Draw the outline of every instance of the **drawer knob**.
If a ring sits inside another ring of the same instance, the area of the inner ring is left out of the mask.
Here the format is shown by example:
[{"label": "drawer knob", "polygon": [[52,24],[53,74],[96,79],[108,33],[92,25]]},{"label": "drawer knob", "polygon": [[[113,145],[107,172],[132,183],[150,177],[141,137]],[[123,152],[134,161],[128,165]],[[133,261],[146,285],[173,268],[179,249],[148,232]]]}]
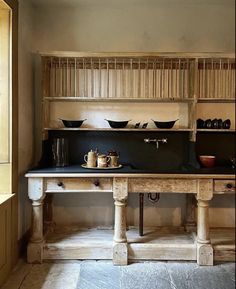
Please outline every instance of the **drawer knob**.
[{"label": "drawer knob", "polygon": [[94,181],[94,185],[97,187],[100,185],[99,180],[95,180],[97,181]]},{"label": "drawer knob", "polygon": [[226,184],[226,186],[227,189],[232,189],[233,187],[234,186],[230,183]]},{"label": "drawer knob", "polygon": [[56,184],[60,187],[63,187],[63,182],[58,182],[58,184]]}]

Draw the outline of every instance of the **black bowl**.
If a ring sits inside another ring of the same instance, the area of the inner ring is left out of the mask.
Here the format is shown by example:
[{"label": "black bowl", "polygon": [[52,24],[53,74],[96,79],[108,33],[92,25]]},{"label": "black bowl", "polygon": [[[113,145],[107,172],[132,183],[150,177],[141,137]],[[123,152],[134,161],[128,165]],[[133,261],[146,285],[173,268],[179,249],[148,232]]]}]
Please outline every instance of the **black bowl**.
[{"label": "black bowl", "polygon": [[105,119],[109,124],[111,128],[125,128],[130,120],[126,121],[114,121]]},{"label": "black bowl", "polygon": [[199,118],[198,120],[197,118],[197,128],[202,129],[200,128],[204,128],[204,120],[203,120]]},{"label": "black bowl", "polygon": [[65,127],[70,128],[79,128],[86,119],[82,120],[68,120],[60,119],[63,123]]},{"label": "black bowl", "polygon": [[160,121],[151,120],[155,123],[155,124],[157,128],[164,129],[169,129],[173,127],[176,121],[178,121],[178,118],[177,120],[164,122]]},{"label": "black bowl", "polygon": [[205,121],[204,128],[209,129],[213,128],[212,127],[212,120],[210,119],[208,119]]},{"label": "black bowl", "polygon": [[223,123],[222,125],[224,129],[230,129],[231,123],[230,119],[226,119]]}]

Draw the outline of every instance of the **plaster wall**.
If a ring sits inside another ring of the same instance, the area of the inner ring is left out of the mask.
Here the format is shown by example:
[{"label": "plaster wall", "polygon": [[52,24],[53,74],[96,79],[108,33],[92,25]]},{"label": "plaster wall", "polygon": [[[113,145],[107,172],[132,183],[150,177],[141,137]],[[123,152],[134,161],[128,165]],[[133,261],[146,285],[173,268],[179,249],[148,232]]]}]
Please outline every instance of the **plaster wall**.
[{"label": "plaster wall", "polygon": [[[179,1],[171,0],[144,1],[140,0],[136,1],[83,1],[65,1],[60,5],[61,1],[50,5],[51,0],[39,5],[36,0],[33,10],[33,16],[34,22],[32,48],[32,52],[65,50],[70,51],[160,51],[213,52],[234,51],[235,36],[234,29],[235,12],[234,1],[228,0],[219,0],[195,1],[183,0]],[[83,225],[103,225],[110,226],[113,222],[113,201],[111,195],[89,195],[81,194],[80,196],[72,195],[68,196],[62,195],[54,197],[54,211],[55,221],[59,223],[79,223]],[[160,203],[156,206],[146,202],[145,219],[145,225],[178,225],[183,221],[185,200],[184,196],[166,195],[161,199]],[[229,196],[228,198],[217,197],[212,203],[211,214],[211,224],[217,226],[234,226],[234,198]],[[34,90],[36,109],[36,151],[40,152],[40,69],[37,55],[36,59]],[[137,196],[129,197],[128,220],[131,225],[138,223],[138,203]],[[129,118],[127,106],[133,105],[125,103],[116,105],[116,118],[120,116]],[[84,105],[74,113],[82,115],[89,112],[88,105]],[[22,112],[26,109],[24,105],[28,104],[29,89],[22,104]],[[71,116],[74,112],[64,106],[62,112]],[[96,104],[97,108],[102,114],[105,110],[104,104]],[[228,115],[227,109],[222,106],[218,111],[227,110],[223,115]],[[144,110],[143,119],[151,118]],[[53,112],[60,112],[61,106],[54,108]],[[29,122],[26,126],[29,133],[32,128]],[[23,80],[26,85],[29,78],[24,75]],[[29,154],[23,162],[30,163]],[[22,161],[24,158],[24,151],[22,147]],[[28,81],[31,89],[32,82]],[[31,136],[28,143],[32,143]],[[36,153],[35,161],[39,157]],[[102,123],[98,123],[102,128]]]}]

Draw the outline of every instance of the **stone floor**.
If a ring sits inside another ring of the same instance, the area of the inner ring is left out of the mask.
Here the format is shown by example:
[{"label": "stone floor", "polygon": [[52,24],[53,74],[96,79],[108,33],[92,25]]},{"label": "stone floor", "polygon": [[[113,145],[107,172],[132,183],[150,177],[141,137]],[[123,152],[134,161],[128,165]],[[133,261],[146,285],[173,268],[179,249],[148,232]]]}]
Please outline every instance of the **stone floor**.
[{"label": "stone floor", "polygon": [[127,266],[117,267],[119,266],[113,266],[111,261],[70,261],[51,263],[44,263],[40,265],[30,265],[21,260],[18,264],[5,284],[0,289],[235,289],[235,264],[231,263],[219,264],[212,267],[199,267],[196,263],[158,262],[147,262],[131,264]]}]

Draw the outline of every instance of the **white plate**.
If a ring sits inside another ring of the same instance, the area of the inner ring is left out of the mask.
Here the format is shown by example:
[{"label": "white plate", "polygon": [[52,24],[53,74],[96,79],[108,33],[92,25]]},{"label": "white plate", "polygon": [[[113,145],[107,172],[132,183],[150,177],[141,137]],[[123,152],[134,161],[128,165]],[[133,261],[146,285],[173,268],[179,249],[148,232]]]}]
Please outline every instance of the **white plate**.
[{"label": "white plate", "polygon": [[91,169],[106,170],[117,169],[122,167],[121,163],[119,166],[115,167],[87,167],[87,164],[83,164],[80,166],[87,169]]}]

